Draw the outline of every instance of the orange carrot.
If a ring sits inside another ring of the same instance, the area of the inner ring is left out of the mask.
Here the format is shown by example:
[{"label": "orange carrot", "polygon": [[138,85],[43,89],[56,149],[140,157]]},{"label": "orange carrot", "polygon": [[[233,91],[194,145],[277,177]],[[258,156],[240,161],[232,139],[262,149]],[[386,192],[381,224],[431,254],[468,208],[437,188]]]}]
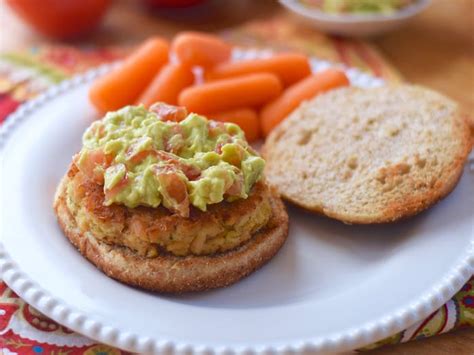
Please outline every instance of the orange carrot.
[{"label": "orange carrot", "polygon": [[260,119],[264,136],[267,136],[271,130],[287,117],[290,113],[300,105],[302,101],[307,100],[321,93],[337,87],[348,85],[350,84],[345,74],[341,71],[333,69],[329,69],[323,72],[315,74],[291,86],[285,90],[281,96],[264,106],[260,114]]},{"label": "orange carrot", "polygon": [[153,37],[145,42],[125,60],[121,66],[115,70],[99,79],[94,83],[89,92],[90,99],[96,108],[103,113],[109,111],[118,109],[126,105],[133,104],[142,92],[148,85],[155,75],[168,60],[169,45],[166,41],[158,37]]},{"label": "orange carrot", "polygon": [[311,74],[309,62],[307,57],[303,55],[294,53],[282,53],[263,59],[257,59],[232,62],[224,62],[205,73],[206,80],[214,80],[254,73],[265,72],[269,72],[277,75],[285,86],[290,85],[298,81]]},{"label": "orange carrot", "polygon": [[176,105],[177,103],[179,93],[185,88],[193,84],[194,80],[194,75],[190,67],[179,64],[175,64],[169,63],[163,67],[163,68],[155,77],[148,87],[142,94],[136,102],[138,104],[143,104],[147,107],[156,102],[164,102],[171,105]]},{"label": "orange carrot", "polygon": [[241,108],[239,109],[206,115],[211,119],[213,119],[217,121],[234,123],[241,127],[244,132],[247,139],[250,142],[257,140],[260,136],[260,123],[256,111],[250,108]]},{"label": "orange carrot", "polygon": [[230,58],[231,52],[231,46],[223,41],[218,37],[213,35],[197,32],[182,32],[176,36],[172,43],[172,50],[176,55],[180,62],[186,65],[193,66],[211,67],[218,63],[226,61]]},{"label": "orange carrot", "polygon": [[228,79],[216,81],[188,88],[181,92],[178,101],[180,106],[185,106],[189,111],[200,113],[225,111],[237,108],[251,106],[258,106],[266,103],[278,96],[282,90],[282,85],[277,76],[267,73],[259,73]]}]

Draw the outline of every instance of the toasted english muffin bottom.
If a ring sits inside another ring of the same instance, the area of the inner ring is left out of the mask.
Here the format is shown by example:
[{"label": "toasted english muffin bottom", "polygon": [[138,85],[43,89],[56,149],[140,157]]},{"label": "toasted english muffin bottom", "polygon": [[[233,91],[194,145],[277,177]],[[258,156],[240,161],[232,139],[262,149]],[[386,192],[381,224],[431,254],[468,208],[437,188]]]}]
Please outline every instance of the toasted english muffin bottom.
[{"label": "toasted english muffin bottom", "polygon": [[461,176],[466,158],[471,148],[469,128],[460,113],[457,104],[443,95],[423,87],[410,85],[395,85],[369,89],[350,87],[330,91],[304,103],[297,109],[269,135],[263,148],[263,155],[266,160],[265,174],[269,184],[277,188],[282,197],[306,209],[349,223],[371,224],[391,222],[414,215],[431,206],[452,191]]}]

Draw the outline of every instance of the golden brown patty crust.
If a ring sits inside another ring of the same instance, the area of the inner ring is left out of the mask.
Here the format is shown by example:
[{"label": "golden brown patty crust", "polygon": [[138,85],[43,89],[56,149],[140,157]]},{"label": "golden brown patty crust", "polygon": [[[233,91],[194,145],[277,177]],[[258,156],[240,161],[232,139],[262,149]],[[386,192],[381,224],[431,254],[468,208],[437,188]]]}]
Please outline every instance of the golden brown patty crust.
[{"label": "golden brown patty crust", "polygon": [[131,209],[121,205],[104,206],[104,197],[103,188],[85,177],[73,164],[69,169],[65,183],[66,202],[69,210],[74,217],[78,226],[82,233],[89,231],[98,239],[112,245],[128,247],[140,255],[152,257],[164,252],[179,256],[192,255],[207,255],[230,250],[235,248],[249,240],[253,234],[267,224],[271,216],[270,189],[262,182],[257,183],[253,188],[248,199],[240,199],[231,203],[225,202],[208,206],[208,211],[204,212],[192,207],[190,218],[185,218],[171,213],[163,207],[156,208],[144,207],[139,207]]},{"label": "golden brown patty crust", "polygon": [[[65,176],[59,186],[55,197],[54,206],[59,223],[65,234],[83,255],[110,277],[131,285],[155,291],[176,293],[193,291],[197,291],[226,286],[232,284],[256,270],[273,257],[284,243],[288,234],[288,216],[283,203],[277,195],[267,189],[263,183],[261,188],[268,192],[268,200],[271,210],[271,217],[266,225],[253,234],[251,238],[238,247],[226,252],[209,255],[199,255],[177,256],[166,253],[160,253],[153,257],[142,256],[126,247],[108,244],[98,239],[89,231],[82,231],[77,224],[75,217],[69,209],[67,201],[67,188],[71,177]],[[113,220],[114,214],[104,216]],[[226,207],[234,208],[235,202]]]}]

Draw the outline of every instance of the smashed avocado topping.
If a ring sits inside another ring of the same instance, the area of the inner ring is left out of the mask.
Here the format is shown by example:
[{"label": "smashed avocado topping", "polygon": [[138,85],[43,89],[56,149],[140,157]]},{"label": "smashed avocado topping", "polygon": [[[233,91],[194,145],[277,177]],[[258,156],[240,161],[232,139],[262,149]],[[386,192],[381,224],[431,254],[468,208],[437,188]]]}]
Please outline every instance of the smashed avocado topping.
[{"label": "smashed avocado topping", "polygon": [[[162,205],[171,211],[185,217],[189,216],[190,204],[206,212],[207,205],[247,197],[253,185],[261,178],[265,162],[249,145],[245,139],[243,131],[236,124],[211,121],[202,116],[192,113],[188,115],[182,108],[161,104],[148,110],[143,106],[128,106],[114,112],[110,112],[101,120],[94,122],[86,131],[83,137],[83,148],[75,158],[75,163],[81,172],[96,182],[103,185],[106,205],[115,203],[134,208],[140,205],[155,207]],[[169,117],[171,111],[176,119],[176,112],[186,118],[180,122],[166,121],[163,112]]]},{"label": "smashed avocado topping", "polygon": [[[323,0],[317,2],[325,12],[336,14],[344,13],[369,14],[373,13],[390,14],[406,6],[413,4],[417,0]],[[306,0],[304,2],[309,4],[310,6],[313,1]]]}]

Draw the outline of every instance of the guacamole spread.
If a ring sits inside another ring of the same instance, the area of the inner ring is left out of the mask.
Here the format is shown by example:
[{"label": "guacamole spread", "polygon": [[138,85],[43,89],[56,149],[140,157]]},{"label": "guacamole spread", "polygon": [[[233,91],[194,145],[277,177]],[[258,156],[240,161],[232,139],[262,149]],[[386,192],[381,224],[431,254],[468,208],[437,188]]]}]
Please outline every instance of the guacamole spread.
[{"label": "guacamole spread", "polygon": [[399,10],[404,7],[409,5],[415,1],[413,0],[323,0],[322,5],[323,11],[336,14],[341,13],[376,13],[389,14]]},{"label": "guacamole spread", "polygon": [[[205,212],[208,205],[247,197],[252,187],[262,176],[264,161],[249,145],[245,139],[243,131],[236,124],[211,121],[202,116],[192,113],[186,116],[181,122],[167,121],[159,114],[159,110],[148,110],[143,106],[127,106],[115,112],[110,112],[101,120],[94,122],[86,131],[83,137],[83,148],[75,158],[75,163],[81,172],[98,183],[103,185],[105,197],[105,205],[120,204],[133,208],[141,205],[155,207],[161,205],[182,216],[189,216],[190,204]],[[174,107],[163,104],[167,112]]]}]

